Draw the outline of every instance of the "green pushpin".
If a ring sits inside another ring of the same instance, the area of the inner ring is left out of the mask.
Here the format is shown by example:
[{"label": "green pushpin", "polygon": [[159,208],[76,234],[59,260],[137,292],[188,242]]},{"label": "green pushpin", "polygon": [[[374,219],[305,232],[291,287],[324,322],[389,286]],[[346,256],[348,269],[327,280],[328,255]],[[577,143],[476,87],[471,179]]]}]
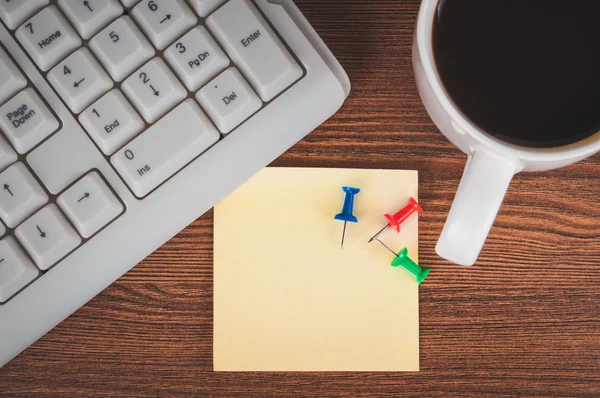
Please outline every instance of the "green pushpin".
[{"label": "green pushpin", "polygon": [[391,249],[386,245],[378,239],[374,239],[381,245],[393,254],[394,254],[395,258],[391,264],[392,267],[396,267],[401,266],[407,270],[411,273],[416,276],[418,284],[421,284],[426,278],[430,272],[430,269],[428,268],[423,269],[411,259],[408,255],[408,249],[404,248],[400,253],[397,253]]}]

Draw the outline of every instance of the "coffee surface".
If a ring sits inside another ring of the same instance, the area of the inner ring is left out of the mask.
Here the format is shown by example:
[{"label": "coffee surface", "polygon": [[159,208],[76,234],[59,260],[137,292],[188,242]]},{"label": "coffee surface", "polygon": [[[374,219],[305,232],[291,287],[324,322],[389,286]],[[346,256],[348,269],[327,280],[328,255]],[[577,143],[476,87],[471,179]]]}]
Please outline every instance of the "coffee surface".
[{"label": "coffee surface", "polygon": [[446,91],[465,117],[485,132],[507,142],[530,147],[555,147],[578,141],[600,131],[600,0],[441,0],[433,30],[433,44],[436,66]]}]

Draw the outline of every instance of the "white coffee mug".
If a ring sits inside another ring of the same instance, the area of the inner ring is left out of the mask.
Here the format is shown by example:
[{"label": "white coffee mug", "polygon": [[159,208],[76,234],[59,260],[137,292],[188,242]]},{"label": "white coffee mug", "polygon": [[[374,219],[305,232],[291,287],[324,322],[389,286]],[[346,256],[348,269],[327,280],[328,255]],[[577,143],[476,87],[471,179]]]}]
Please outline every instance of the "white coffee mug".
[{"label": "white coffee mug", "polygon": [[504,142],[479,129],[463,116],[448,95],[443,86],[435,65],[432,44],[432,31],[439,2],[447,0],[423,0],[417,22],[413,45],[413,62],[418,88],[423,102],[431,118],[448,140],[468,155],[465,171],[442,233],[435,250],[441,257],[461,265],[473,265],[477,259],[496,216],[513,176],[520,171],[542,171],[562,167],[579,161],[600,151],[600,132],[576,143],[560,147],[539,149],[523,147]]}]

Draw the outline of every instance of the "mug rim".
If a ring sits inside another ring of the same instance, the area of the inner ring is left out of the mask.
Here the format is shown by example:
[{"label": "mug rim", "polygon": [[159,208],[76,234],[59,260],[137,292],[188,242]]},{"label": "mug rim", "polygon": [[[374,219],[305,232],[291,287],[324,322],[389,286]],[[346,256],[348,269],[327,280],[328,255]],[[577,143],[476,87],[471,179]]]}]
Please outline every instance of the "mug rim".
[{"label": "mug rim", "polygon": [[445,111],[458,126],[462,130],[481,144],[485,146],[511,150],[512,154],[521,160],[535,160],[539,161],[558,160],[563,160],[586,157],[600,151],[600,130],[585,139],[561,146],[546,148],[536,148],[517,145],[499,139],[482,130],[476,126],[460,111],[451,98],[444,87],[438,72],[433,53],[433,28],[436,11],[441,0],[423,0],[418,16],[415,34],[422,66],[433,92]]}]

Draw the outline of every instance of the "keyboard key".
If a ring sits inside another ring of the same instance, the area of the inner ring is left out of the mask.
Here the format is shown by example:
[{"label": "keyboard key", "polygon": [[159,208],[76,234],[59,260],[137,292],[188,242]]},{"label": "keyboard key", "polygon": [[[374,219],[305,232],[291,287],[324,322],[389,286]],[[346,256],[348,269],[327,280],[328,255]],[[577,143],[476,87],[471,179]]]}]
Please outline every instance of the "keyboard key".
[{"label": "keyboard key", "polygon": [[250,86],[235,67],[230,67],[196,94],[196,98],[223,134],[228,133],[248,118],[262,107],[262,102],[254,92]]},{"label": "keyboard key", "polygon": [[0,303],[4,303],[15,294],[32,281],[39,276],[39,271],[13,237],[9,236],[0,241]]},{"label": "keyboard key", "polygon": [[272,99],[302,76],[303,71],[293,58],[255,7],[250,0],[231,0],[206,19],[206,25],[241,71],[265,103]]},{"label": "keyboard key", "polygon": [[[26,87],[27,81],[23,75],[2,48],[0,46],[0,105],[10,98],[19,91]],[[0,4],[2,4],[2,0],[0,0]]]},{"label": "keyboard key", "polygon": [[219,140],[220,136],[208,119],[192,99],[188,99],[166,116],[111,157],[111,161],[117,170],[138,198],[146,195]]},{"label": "keyboard key", "polygon": [[126,80],[124,82],[121,87],[124,92],[132,102],[136,108],[148,123],[153,123],[165,114],[185,98],[188,95],[185,89],[169,69],[163,60],[159,58],[155,58],[142,67]]},{"label": "keyboard key", "polygon": [[103,28],[109,23],[118,17],[123,14],[123,9],[117,0],[58,0],[58,5],[83,39],[89,39]]},{"label": "keyboard key", "polygon": [[0,128],[16,150],[23,155],[48,136],[59,128],[59,123],[43,101],[40,98],[33,88],[27,88],[15,96],[0,108]]},{"label": "keyboard key", "polygon": [[0,19],[2,19],[9,29],[15,29],[28,18],[33,15],[42,8],[49,4],[49,0],[29,0],[25,1],[21,0],[0,0]]},{"label": "keyboard key", "polygon": [[39,211],[18,227],[15,231],[15,235],[26,250],[41,270],[46,270],[72,251],[81,243],[81,238],[63,215],[55,204],[50,204]]},{"label": "keyboard key", "polygon": [[131,14],[134,20],[139,24],[146,35],[157,49],[161,50],[166,48],[170,44],[197,23],[197,18],[185,3],[181,0],[144,0],[132,10]]},{"label": "keyboard key", "polygon": [[188,0],[189,5],[193,8],[200,17],[206,17],[220,6],[228,0]]},{"label": "keyboard key", "polygon": [[123,207],[111,190],[107,186],[98,173],[94,171],[84,177],[65,192],[57,199],[57,203],[80,234],[85,238],[89,238],[98,231],[117,217],[122,212]]},{"label": "keyboard key", "polygon": [[113,82],[108,75],[94,58],[91,53],[87,48],[81,48],[51,70],[48,75],[48,79],[52,84],[59,94],[74,113],[78,113],[87,107],[101,96],[112,88]]},{"label": "keyboard key", "polygon": [[178,40],[163,53],[165,57],[171,66],[190,91],[196,91],[215,77],[229,66],[230,60],[204,27],[196,27]]},{"label": "keyboard key", "polygon": [[42,188],[30,172],[23,163],[18,162],[0,174],[0,216],[7,226],[11,228],[15,227],[41,207],[48,201],[48,197]]},{"label": "keyboard key", "polygon": [[155,50],[149,42],[128,16],[123,16],[114,22],[97,35],[89,42],[89,46],[99,60],[109,73],[114,80],[120,82],[131,73],[153,57]]},{"label": "keyboard key", "polygon": [[0,135],[0,172],[4,170],[13,163],[17,161],[18,156],[10,144]]},{"label": "keyboard key", "polygon": [[138,3],[141,0],[120,0],[120,1],[123,5],[123,6],[127,7],[131,7]]},{"label": "keyboard key", "polygon": [[80,38],[57,8],[53,5],[44,9],[30,19],[16,31],[16,36],[26,50],[34,61],[42,71],[47,71],[57,64],[61,60],[81,45],[82,42]]},{"label": "keyboard key", "polygon": [[106,155],[110,155],[143,130],[145,126],[145,123],[125,97],[118,89],[113,89],[81,114],[79,118],[80,122],[101,149]]}]

